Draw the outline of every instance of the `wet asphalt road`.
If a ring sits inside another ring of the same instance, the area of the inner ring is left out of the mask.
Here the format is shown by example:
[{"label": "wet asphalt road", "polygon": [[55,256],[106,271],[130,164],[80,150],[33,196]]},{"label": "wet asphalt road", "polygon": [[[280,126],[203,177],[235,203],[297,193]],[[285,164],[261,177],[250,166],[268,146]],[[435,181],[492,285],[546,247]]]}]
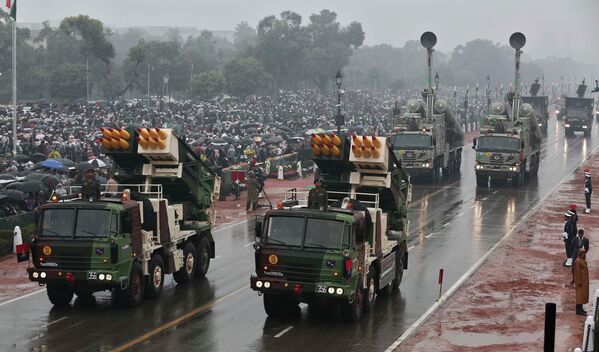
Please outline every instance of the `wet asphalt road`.
[{"label": "wet asphalt road", "polygon": [[75,301],[69,309],[53,309],[44,291],[0,306],[0,351],[109,351],[134,341],[132,350],[155,351],[295,351],[324,349],[332,351],[383,351],[390,345],[434,303],[438,295],[438,269],[444,268],[444,288],[449,288],[533,206],[545,196],[599,144],[598,126],[594,126],[592,138],[586,139],[580,134],[565,141],[562,124],[551,118],[548,135],[543,144],[542,158],[538,180],[530,180],[521,189],[505,185],[493,189],[477,188],[473,171],[474,153],[468,140],[464,150],[461,176],[431,184],[415,184],[410,214],[409,269],[404,275],[400,291],[377,298],[375,310],[354,324],[344,324],[336,311],[311,312],[302,304],[302,315],[284,320],[269,319],[264,312],[261,297],[249,289],[249,277],[253,270],[253,225],[246,222],[216,231],[217,258],[212,261],[207,280],[195,281],[190,287],[176,287],[171,277],[167,277],[163,296],[156,300],[147,300],[138,308],[120,309],[112,305],[109,294],[96,294],[96,304]]}]

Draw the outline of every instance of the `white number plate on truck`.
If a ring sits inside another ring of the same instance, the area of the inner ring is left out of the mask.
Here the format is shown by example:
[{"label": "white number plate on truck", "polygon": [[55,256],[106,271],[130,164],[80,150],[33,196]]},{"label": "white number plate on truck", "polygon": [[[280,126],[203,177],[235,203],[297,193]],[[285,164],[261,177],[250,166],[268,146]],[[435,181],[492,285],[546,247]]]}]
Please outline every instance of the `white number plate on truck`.
[{"label": "white number plate on truck", "polygon": [[325,293],[326,295],[327,291],[327,286],[324,284],[317,284],[317,290],[316,288],[317,293]]},{"label": "white number plate on truck", "polygon": [[97,272],[88,272],[88,280],[97,280]]}]

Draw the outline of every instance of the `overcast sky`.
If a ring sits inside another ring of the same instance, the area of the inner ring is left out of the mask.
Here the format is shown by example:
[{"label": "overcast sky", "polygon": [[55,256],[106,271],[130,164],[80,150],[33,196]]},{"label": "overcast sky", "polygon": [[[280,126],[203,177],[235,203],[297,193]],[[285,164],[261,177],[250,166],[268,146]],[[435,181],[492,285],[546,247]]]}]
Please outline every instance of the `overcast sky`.
[{"label": "overcast sky", "polygon": [[342,24],[357,21],[362,23],[366,36],[365,45],[385,43],[400,47],[409,39],[418,39],[422,31],[433,30],[438,36],[438,49],[448,51],[457,45],[476,38],[483,38],[506,44],[511,32],[522,31],[527,37],[527,44],[524,51],[536,58],[551,56],[570,56],[586,63],[599,62],[599,0],[270,0],[53,0],[18,0],[18,22],[40,22],[44,20],[59,20],[66,16],[86,14],[113,26],[188,26],[214,30],[232,30],[240,21],[248,21],[254,28],[260,19],[271,14],[277,14],[284,10],[290,10],[300,13],[308,22],[308,16],[325,8],[336,12]]}]

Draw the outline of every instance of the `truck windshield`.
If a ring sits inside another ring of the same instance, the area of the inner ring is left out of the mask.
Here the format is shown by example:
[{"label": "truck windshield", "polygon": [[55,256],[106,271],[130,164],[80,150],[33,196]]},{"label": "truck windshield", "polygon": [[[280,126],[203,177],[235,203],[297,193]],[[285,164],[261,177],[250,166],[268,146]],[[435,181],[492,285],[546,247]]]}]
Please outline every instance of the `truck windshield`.
[{"label": "truck windshield", "polygon": [[343,221],[327,219],[310,218],[306,219],[302,217],[288,217],[278,216],[269,218],[268,233],[265,243],[276,245],[281,245],[308,248],[333,249],[339,249],[349,246],[349,227],[345,225]]},{"label": "truck windshield", "polygon": [[431,136],[427,135],[419,134],[399,134],[391,136],[391,142],[395,150],[399,149],[410,148],[428,148],[432,147],[432,143]]},{"label": "truck windshield", "polygon": [[519,152],[519,143],[517,138],[496,136],[483,136],[478,138],[477,147],[478,151],[515,152]]},{"label": "truck windshield", "polygon": [[43,212],[42,228],[40,232],[40,236],[47,237],[55,237],[72,238],[73,236],[77,238],[88,238],[107,237],[109,232],[111,218],[109,210],[87,209],[48,209]]}]

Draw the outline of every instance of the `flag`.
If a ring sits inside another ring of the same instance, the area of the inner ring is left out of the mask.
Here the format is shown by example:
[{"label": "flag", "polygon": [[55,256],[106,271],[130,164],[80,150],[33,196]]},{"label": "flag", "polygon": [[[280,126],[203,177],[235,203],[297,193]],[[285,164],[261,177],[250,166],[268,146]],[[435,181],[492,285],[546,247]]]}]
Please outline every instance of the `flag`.
[{"label": "flag", "polygon": [[[17,0],[14,0],[11,7],[10,8],[10,17],[12,17],[15,22],[16,20],[17,4]],[[10,0],[7,0],[7,5],[11,4],[10,3]]]}]

